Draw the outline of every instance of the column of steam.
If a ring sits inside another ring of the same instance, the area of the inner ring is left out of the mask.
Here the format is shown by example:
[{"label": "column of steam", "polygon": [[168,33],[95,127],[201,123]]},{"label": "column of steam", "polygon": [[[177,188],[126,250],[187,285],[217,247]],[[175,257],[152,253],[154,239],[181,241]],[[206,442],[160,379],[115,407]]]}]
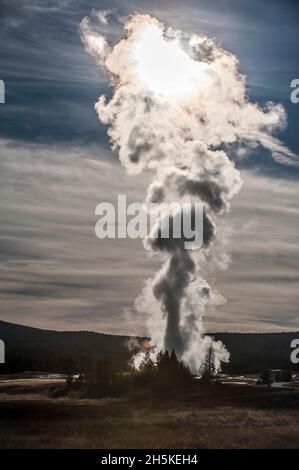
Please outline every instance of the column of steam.
[{"label": "column of steam", "polygon": [[[94,29],[89,19],[85,18],[81,26],[82,37],[87,49],[110,74],[114,93],[109,103],[102,95],[96,105],[100,120],[106,124],[113,148],[119,151],[120,160],[129,174],[136,174],[147,168],[154,172],[153,181],[147,191],[147,202],[192,202],[201,201],[204,205],[204,222],[203,247],[199,252],[187,251],[184,247],[184,239],[149,237],[145,242],[145,249],[167,253],[167,257],[160,271],[146,286],[137,303],[139,311],[151,315],[149,322],[149,334],[157,349],[175,350],[179,357],[187,363],[193,372],[198,372],[212,343],[216,368],[230,357],[223,345],[204,335],[202,316],[207,306],[219,303],[220,297],[202,276],[208,263],[217,264],[218,255],[214,257],[214,247],[217,242],[216,229],[216,218],[228,210],[230,200],[240,190],[241,182],[239,173],[224,151],[218,149],[230,143],[238,143],[243,150],[245,145],[253,146],[258,142],[271,148],[278,144],[265,134],[284,122],[283,107],[270,104],[263,110],[246,99],[245,78],[238,73],[236,57],[220,48],[210,39],[167,29],[157,20],[147,15],[135,15],[125,24],[125,37],[113,47],[109,46],[105,38]],[[165,330],[161,335],[161,324]]]},{"label": "column of steam", "polygon": [[[153,231],[159,235],[148,238],[145,245],[147,249],[167,252],[168,258],[159,272],[152,281],[152,288],[155,298],[160,300],[162,311],[166,317],[165,331],[163,341],[163,349],[170,351],[175,350],[177,355],[187,363],[193,371],[198,373],[210,347],[213,345],[215,365],[218,369],[222,361],[228,361],[228,354],[221,342],[215,342],[203,333],[202,316],[207,305],[215,303],[217,295],[205,279],[201,278],[197,252],[185,249],[185,238],[162,238],[160,235],[161,227]],[[203,257],[208,256],[213,258],[213,244],[216,234],[215,217],[228,209],[228,201],[232,194],[231,189],[240,187],[240,181],[239,174],[227,157],[224,152],[211,152],[201,143],[192,144],[184,143],[185,150],[190,154],[194,153],[196,163],[191,158],[192,162],[181,169],[181,165],[175,165],[162,176],[158,170],[155,181],[148,190],[148,201],[161,203],[166,200],[195,201],[203,202],[204,206],[203,219],[203,244],[200,249]],[[209,162],[207,168],[204,161]],[[163,224],[163,219],[157,223]]]}]

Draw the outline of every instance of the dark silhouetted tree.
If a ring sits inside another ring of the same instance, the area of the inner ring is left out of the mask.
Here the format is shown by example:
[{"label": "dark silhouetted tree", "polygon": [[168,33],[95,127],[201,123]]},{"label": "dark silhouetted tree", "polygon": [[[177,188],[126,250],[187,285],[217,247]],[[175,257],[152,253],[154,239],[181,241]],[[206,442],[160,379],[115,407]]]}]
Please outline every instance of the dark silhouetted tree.
[{"label": "dark silhouetted tree", "polygon": [[273,381],[272,377],[272,373],[270,369],[266,369],[262,371],[260,378],[260,382],[264,385],[270,385]]},{"label": "dark silhouetted tree", "polygon": [[100,359],[96,362],[95,371],[95,379],[96,383],[101,385],[104,386],[108,385],[112,380],[115,374],[115,370],[113,365],[111,361],[104,359]]},{"label": "dark silhouetted tree", "polygon": [[150,352],[148,351],[147,351],[140,365],[139,370],[142,374],[145,374],[150,375],[154,373],[155,369],[155,365],[153,361],[150,356]]},{"label": "dark silhouetted tree", "polygon": [[202,377],[202,381],[209,382],[210,382],[217,372],[215,365],[215,355],[213,345],[211,345],[208,350],[205,361],[202,368],[199,372],[201,373]]},{"label": "dark silhouetted tree", "polygon": [[74,361],[70,358],[66,358],[63,364],[62,371],[62,372],[66,377],[66,387],[69,388],[70,388],[73,382],[73,375],[75,371],[75,366]]},{"label": "dark silhouetted tree", "polygon": [[187,382],[188,382],[192,379],[192,375],[190,369],[185,365],[183,361],[179,361],[176,354],[174,349],[169,357],[169,352],[159,352],[157,356],[156,365],[156,372],[157,380],[161,387],[169,389],[171,387],[174,389],[185,386]]}]

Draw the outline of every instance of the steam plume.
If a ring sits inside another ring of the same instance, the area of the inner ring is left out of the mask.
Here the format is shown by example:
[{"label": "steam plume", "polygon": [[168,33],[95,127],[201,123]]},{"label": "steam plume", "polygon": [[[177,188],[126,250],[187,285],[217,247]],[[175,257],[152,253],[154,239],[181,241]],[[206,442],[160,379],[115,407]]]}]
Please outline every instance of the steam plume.
[{"label": "steam plume", "polygon": [[186,250],[181,239],[159,237],[150,235],[144,242],[146,250],[164,254],[164,264],[154,278],[148,280],[142,293],[136,301],[136,309],[145,316],[152,342],[159,349],[175,350],[179,357],[187,363],[193,372],[198,372],[205,360],[208,350],[212,346],[216,370],[220,368],[221,362],[229,360],[229,354],[223,344],[204,334],[202,318],[206,309],[223,303],[224,299],[205,279],[208,269],[227,266],[227,257],[216,229],[217,217],[228,211],[232,197],[238,193],[242,184],[239,172],[224,150],[231,144],[250,149],[263,145],[276,154],[293,156],[279,141],[271,136],[272,131],[285,125],[285,113],[282,106],[269,103],[263,109],[246,98],[245,77],[238,72],[238,61],[234,55],[222,49],[211,39],[167,28],[154,17],[137,14],[129,19],[124,28],[124,38],[112,47],[86,17],[82,23],[80,32],[87,49],[110,75],[114,93],[109,102],[102,95],[95,106],[101,121],[107,125],[112,147],[118,150],[120,160],[129,174],[137,174],[146,169],[152,170],[154,175],[146,196],[146,202],[203,202],[204,208],[203,247],[197,251]]}]

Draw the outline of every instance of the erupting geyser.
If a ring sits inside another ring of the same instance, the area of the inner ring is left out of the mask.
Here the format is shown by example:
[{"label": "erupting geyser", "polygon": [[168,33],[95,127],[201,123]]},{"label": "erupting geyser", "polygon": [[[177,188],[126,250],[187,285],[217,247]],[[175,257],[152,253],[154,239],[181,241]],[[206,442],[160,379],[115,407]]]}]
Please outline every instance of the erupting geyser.
[{"label": "erupting geyser", "polygon": [[[151,341],[159,349],[175,350],[177,355],[197,374],[212,346],[216,370],[220,368],[221,362],[229,360],[229,354],[222,343],[204,334],[202,317],[207,307],[220,304],[224,299],[205,279],[210,268],[218,266],[222,268],[227,264],[227,256],[221,248],[220,233],[216,232],[216,218],[228,211],[232,197],[238,193],[242,183],[239,172],[223,149],[234,146],[234,152],[263,145],[277,154],[284,151],[282,144],[271,135],[271,131],[285,123],[285,112],[281,105],[267,104],[264,109],[246,100],[245,79],[238,71],[238,62],[235,56],[222,49],[211,39],[167,28],[152,16],[137,14],[129,19],[124,28],[124,38],[112,47],[86,17],[81,24],[81,32],[87,51],[95,56],[99,64],[109,72],[115,92],[109,102],[101,95],[96,105],[99,119],[108,126],[108,131],[113,147],[119,151],[120,161],[131,175],[150,168],[154,174],[152,182],[147,190],[146,202],[202,202],[204,207],[203,246],[197,250],[186,250],[181,239],[148,237],[144,243],[146,250],[165,253],[164,264],[154,278],[148,280],[142,293],[136,301],[136,309],[145,316]],[[137,355],[136,364],[141,359]]]}]

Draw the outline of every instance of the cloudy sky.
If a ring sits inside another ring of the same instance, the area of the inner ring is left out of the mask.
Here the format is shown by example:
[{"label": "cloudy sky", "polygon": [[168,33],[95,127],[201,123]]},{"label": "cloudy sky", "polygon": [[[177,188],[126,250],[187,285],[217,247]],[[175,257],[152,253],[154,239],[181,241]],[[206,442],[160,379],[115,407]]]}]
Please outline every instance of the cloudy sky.
[{"label": "cloudy sky", "polygon": [[[1,319],[43,328],[89,330],[117,333],[146,334],[142,320],[134,310],[134,301],[145,281],[160,265],[161,259],[146,258],[141,241],[121,240],[99,241],[94,234],[96,204],[102,201],[116,202],[118,193],[126,193],[130,201],[143,201],[148,176],[128,177],[109,147],[105,127],[99,123],[93,106],[100,94],[110,92],[108,79],[85,51],[79,35],[80,21],[93,10],[112,10],[112,16],[121,19],[137,11],[151,13],[170,26],[189,32],[210,35],[239,58],[241,72],[247,75],[248,96],[263,105],[268,100],[282,103],[288,113],[288,127],[277,136],[295,153],[299,154],[299,106],[290,102],[290,81],[299,77],[297,44],[299,12],[296,2],[277,0],[243,2],[236,0],[136,1],[66,0],[0,0],[0,77],[6,85],[6,103],[0,105],[0,293]],[[299,328],[298,313],[298,269],[299,255],[297,245],[299,204],[298,199],[299,161],[278,163],[265,151],[257,149],[251,157],[238,163],[244,182],[242,190],[233,201],[231,212],[221,222],[227,233],[228,247],[232,261],[228,270],[215,275],[211,282],[216,284],[228,303],[205,316],[205,323],[208,331],[284,331]],[[121,33],[119,24],[115,23],[109,30],[110,41],[117,41]]]}]

